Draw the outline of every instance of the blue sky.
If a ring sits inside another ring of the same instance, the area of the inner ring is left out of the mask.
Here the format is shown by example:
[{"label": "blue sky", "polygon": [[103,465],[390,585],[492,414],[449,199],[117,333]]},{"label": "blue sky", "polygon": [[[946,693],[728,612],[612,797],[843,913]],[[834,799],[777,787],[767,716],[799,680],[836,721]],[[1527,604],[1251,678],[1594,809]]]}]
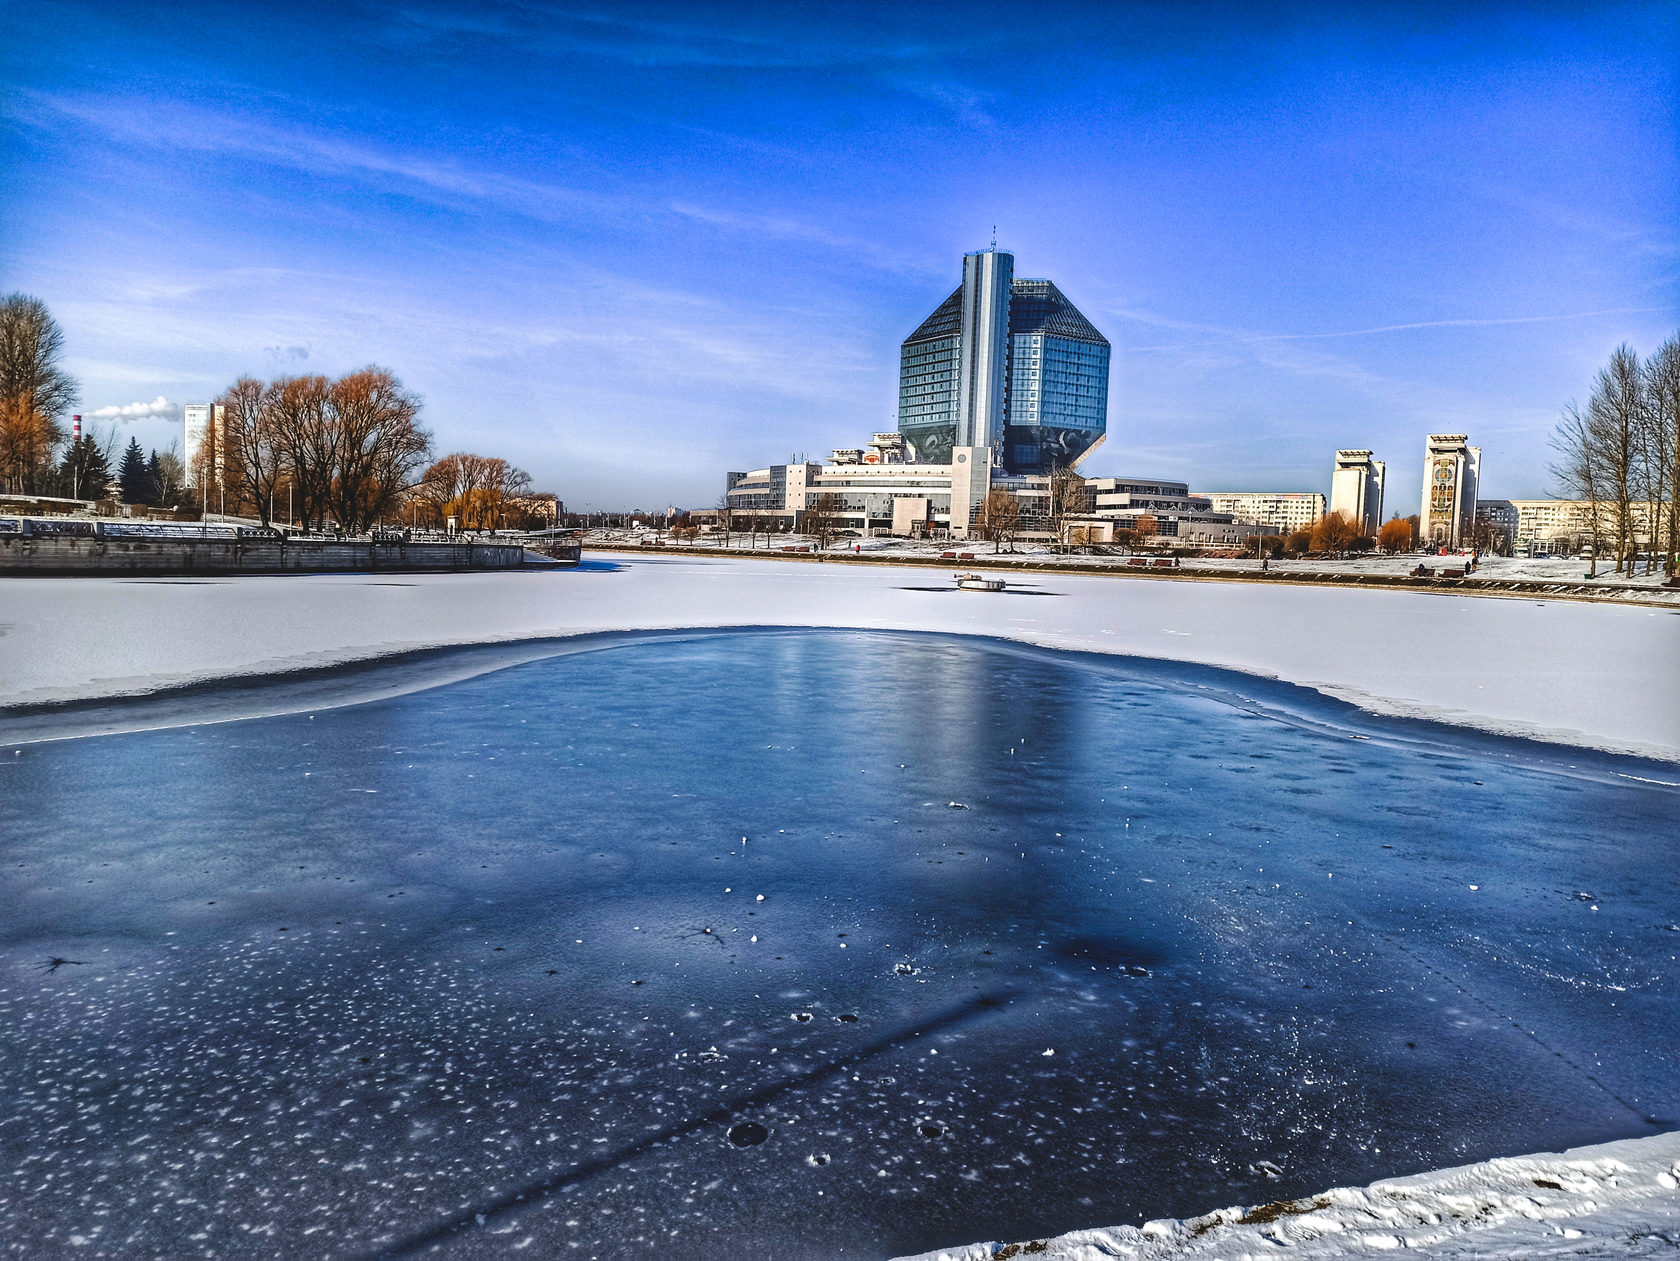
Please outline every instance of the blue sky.
[{"label": "blue sky", "polygon": [[388,366],[423,397],[439,449],[508,456],[573,506],[712,505],[725,472],[853,444],[895,422],[897,344],[960,280],[960,255],[997,237],[1023,275],[1054,279],[1115,345],[1108,439],[1084,471],[1178,476],[1201,489],[1327,489],[1333,449],[1367,445],[1390,464],[1388,509],[1415,512],[1425,434],[1463,430],[1484,448],[1484,495],[1547,494],[1547,440],[1560,411],[1622,340],[1647,353],[1680,324],[1680,5],[1284,7],[1194,5],[1089,7],[411,5],[349,2],[311,5],[12,5],[0,12],[0,287],[43,297],[62,324],[86,413],[165,400],[174,411],[100,421],[159,447],[177,438],[180,403],[207,400],[238,375]]}]

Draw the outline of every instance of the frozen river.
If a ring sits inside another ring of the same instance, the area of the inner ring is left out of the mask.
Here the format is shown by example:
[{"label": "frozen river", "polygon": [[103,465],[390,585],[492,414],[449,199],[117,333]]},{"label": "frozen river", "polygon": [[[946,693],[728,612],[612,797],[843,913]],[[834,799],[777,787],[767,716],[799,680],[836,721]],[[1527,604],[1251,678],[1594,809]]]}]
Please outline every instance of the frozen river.
[{"label": "frozen river", "polygon": [[441,1243],[454,1255],[492,1254],[529,1241],[532,1255],[872,1256],[1195,1212],[1504,1154],[1654,1133],[1680,1125],[1680,1009],[1673,1000],[1680,892],[1672,766],[1371,714],[1301,687],[1202,667],[893,632],[768,630],[629,637],[360,706],[7,748],[0,770],[0,1100],[0,1244],[13,1253],[343,1255]]}]

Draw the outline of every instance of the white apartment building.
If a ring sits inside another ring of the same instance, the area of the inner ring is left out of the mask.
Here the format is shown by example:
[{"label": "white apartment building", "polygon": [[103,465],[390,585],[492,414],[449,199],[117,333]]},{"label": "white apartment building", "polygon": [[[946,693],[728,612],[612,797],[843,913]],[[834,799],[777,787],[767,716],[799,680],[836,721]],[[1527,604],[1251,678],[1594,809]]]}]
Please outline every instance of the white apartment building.
[{"label": "white apartment building", "polygon": [[1228,515],[1236,522],[1270,526],[1285,534],[1298,529],[1309,528],[1326,512],[1325,496],[1316,492],[1200,492],[1197,497],[1208,501],[1211,512]]},{"label": "white apartment building", "polygon": [[[1508,503],[1515,514],[1514,544],[1519,550],[1554,551],[1560,545],[1571,549],[1593,539],[1591,503],[1584,500],[1544,500],[1483,501]],[[1637,502],[1631,505],[1636,546],[1642,549],[1649,546],[1653,533],[1653,523],[1660,515],[1661,505],[1649,502]],[[1612,544],[1615,530],[1614,506],[1601,502],[1598,508],[1598,539]]]}]

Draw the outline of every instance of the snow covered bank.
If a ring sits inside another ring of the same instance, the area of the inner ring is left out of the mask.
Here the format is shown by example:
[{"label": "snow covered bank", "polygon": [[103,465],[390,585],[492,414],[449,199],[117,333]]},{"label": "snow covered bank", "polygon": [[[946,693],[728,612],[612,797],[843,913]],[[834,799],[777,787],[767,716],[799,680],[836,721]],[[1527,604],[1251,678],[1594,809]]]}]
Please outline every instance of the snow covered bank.
[{"label": "snow covered bank", "polygon": [[1549,1153],[1500,1159],[1262,1206],[1225,1209],[1197,1218],[1075,1232],[1052,1239],[1008,1245],[985,1243],[925,1253],[913,1261],[990,1261],[997,1257],[1041,1257],[1048,1261],[1097,1261],[1100,1257],[1160,1261],[1181,1258],[1289,1257],[1302,1259],[1376,1254],[1404,1249],[1438,1258],[1641,1256],[1680,1249],[1680,1133]]},{"label": "snow covered bank", "polygon": [[1014,580],[1006,593],[958,593],[942,571],[659,556],[617,557],[559,573],[316,576],[214,580],[0,579],[0,708],[141,693],[196,682],[342,664],[420,648],[621,630],[764,625],[922,630],[998,636],[1048,647],[1125,654],[1226,667],[1313,687],[1378,712],[1436,718],[1480,729],[1680,761],[1680,617],[1667,609],[1244,584],[1124,582],[1081,575],[1033,575]]},{"label": "snow covered bank", "polygon": [[[1572,598],[1613,598],[1680,606],[1680,588],[1666,587],[1660,571],[1619,574],[1613,573],[1613,560],[1601,560],[1594,575],[1589,560],[1564,556],[1508,557],[1482,556],[1473,580],[1491,584],[1563,584],[1573,588]],[[863,558],[930,560],[954,550],[973,552],[979,559],[1030,563],[1036,567],[1098,567],[1127,571],[1135,558],[1122,552],[1091,549],[1064,553],[1045,544],[1021,542],[999,556],[985,543],[956,544],[893,538],[858,540],[845,539],[831,546],[835,554],[850,555],[854,546]],[[1466,557],[1415,553],[1392,555],[1373,553],[1336,558],[1317,556],[1267,561],[1272,581],[1291,576],[1345,578],[1359,576],[1399,579],[1421,564],[1435,572],[1465,564]],[[1257,559],[1189,556],[1180,559],[1180,575],[1221,577],[1251,577],[1259,574],[1262,563]],[[590,533],[589,546],[640,549],[652,536],[640,530],[597,530]],[[722,535],[705,535],[689,544],[663,539],[659,545],[678,555],[691,548],[706,550],[723,547]],[[732,536],[729,546],[747,554],[767,543],[765,537]],[[815,544],[808,536],[773,535],[773,547]]]}]

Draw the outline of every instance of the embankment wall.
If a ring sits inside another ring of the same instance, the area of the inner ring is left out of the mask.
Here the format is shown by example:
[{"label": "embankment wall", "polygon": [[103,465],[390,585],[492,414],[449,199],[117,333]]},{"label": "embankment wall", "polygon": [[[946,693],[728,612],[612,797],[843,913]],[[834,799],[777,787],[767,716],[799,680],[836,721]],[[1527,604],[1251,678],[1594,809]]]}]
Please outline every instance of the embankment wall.
[{"label": "embankment wall", "polygon": [[460,542],[376,543],[364,540],[168,539],[0,535],[0,575],[85,575],[256,574],[391,571],[452,571],[519,568],[524,562],[524,549],[518,545]]}]

